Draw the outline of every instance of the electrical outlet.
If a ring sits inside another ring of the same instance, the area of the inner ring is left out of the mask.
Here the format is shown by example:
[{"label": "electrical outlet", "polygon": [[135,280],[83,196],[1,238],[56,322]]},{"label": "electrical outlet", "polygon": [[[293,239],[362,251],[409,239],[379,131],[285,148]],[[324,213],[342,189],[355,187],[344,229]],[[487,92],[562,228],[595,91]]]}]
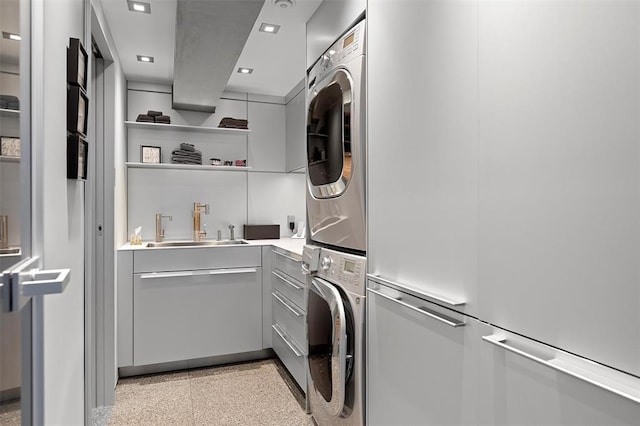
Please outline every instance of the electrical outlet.
[{"label": "electrical outlet", "polygon": [[287,217],[287,223],[289,228],[291,232],[294,232],[295,230],[295,217],[294,215],[290,215],[288,216]]}]

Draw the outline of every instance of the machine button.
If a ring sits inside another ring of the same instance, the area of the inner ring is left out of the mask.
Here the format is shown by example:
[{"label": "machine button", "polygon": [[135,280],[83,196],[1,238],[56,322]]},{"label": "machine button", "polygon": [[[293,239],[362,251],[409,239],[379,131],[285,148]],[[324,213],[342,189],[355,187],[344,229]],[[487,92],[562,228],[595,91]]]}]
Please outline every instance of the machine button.
[{"label": "machine button", "polygon": [[327,271],[331,267],[332,261],[330,257],[326,256],[327,257],[323,257],[323,258],[320,265],[323,271]]}]

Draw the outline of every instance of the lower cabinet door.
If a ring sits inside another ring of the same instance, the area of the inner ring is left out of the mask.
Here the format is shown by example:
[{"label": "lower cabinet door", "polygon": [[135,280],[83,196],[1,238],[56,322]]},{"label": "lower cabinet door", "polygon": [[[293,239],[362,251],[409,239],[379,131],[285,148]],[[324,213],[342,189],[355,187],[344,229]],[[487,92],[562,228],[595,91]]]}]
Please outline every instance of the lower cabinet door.
[{"label": "lower cabinet door", "polygon": [[608,425],[640,425],[640,379],[545,345],[521,336],[512,334],[498,328],[483,324],[481,330],[481,344],[479,352],[479,410],[480,424],[487,425]]},{"label": "lower cabinet door", "polygon": [[306,358],[304,350],[299,347],[299,345],[276,324],[272,325],[273,333],[272,341],[274,351],[298,384],[302,390],[306,393]]},{"label": "lower cabinet door", "polygon": [[479,323],[473,319],[423,300],[370,281],[367,296],[367,368],[366,390],[367,425],[471,425],[477,423],[477,358],[478,344],[477,331]]},{"label": "lower cabinet door", "polygon": [[245,268],[134,274],[134,324],[133,349],[135,366],[246,352],[262,349],[262,268]]}]

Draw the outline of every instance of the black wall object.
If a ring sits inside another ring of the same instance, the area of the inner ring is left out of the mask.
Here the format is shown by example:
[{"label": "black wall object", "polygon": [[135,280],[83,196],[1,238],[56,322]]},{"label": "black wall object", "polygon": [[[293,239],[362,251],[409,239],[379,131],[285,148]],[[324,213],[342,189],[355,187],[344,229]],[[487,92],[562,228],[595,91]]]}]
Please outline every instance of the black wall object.
[{"label": "black wall object", "polygon": [[86,180],[87,176],[88,148],[88,143],[77,134],[68,134],[67,141],[67,179],[77,179]]},{"label": "black wall object", "polygon": [[67,80],[68,84],[82,87],[86,92],[87,84],[88,56],[78,38],[70,38],[69,48],[67,50]]},{"label": "black wall object", "polygon": [[69,45],[67,49],[67,171],[67,179],[87,180],[88,144],[85,138],[88,133],[88,116],[89,100],[86,92],[88,73],[88,56],[78,38],[70,38]]}]

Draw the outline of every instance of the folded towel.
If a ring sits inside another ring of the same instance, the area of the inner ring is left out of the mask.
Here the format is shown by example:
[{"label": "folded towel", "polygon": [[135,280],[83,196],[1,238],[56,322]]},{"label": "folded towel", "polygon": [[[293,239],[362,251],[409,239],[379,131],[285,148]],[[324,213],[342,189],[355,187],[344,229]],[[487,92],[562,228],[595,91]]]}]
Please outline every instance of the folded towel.
[{"label": "folded towel", "polygon": [[235,119],[231,117],[225,117],[221,119],[221,120],[218,127],[223,128],[231,128],[244,129],[248,129],[248,120],[244,119]]},{"label": "folded towel", "polygon": [[148,110],[148,111],[146,115],[152,116],[151,117],[161,116],[164,114],[160,111],[158,111]]},{"label": "folded towel", "polygon": [[156,123],[169,124],[171,123],[170,117],[162,115],[163,116],[155,116],[154,118]]},{"label": "folded towel", "polygon": [[150,115],[139,114],[136,119],[136,122],[148,122],[153,123],[154,121],[153,117],[149,116]]},{"label": "folded towel", "polygon": [[193,144],[186,143],[181,143],[180,146],[180,150],[194,152],[195,150],[196,152],[195,147]]}]

